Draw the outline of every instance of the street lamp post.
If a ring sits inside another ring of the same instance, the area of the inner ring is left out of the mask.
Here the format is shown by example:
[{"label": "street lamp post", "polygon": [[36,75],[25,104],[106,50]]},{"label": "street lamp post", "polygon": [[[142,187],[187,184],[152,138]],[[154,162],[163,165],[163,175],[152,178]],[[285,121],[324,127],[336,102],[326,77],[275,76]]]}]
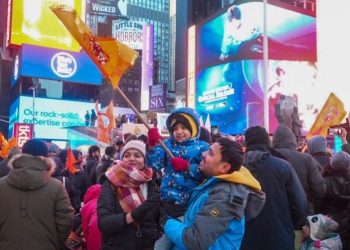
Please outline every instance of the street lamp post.
[{"label": "street lamp post", "polygon": [[34,78],[33,79],[33,84],[30,88],[31,91],[32,89],[32,117],[33,133],[33,138],[35,138],[35,124],[34,126],[35,120],[35,101],[36,93],[36,89],[38,85],[38,79]]}]

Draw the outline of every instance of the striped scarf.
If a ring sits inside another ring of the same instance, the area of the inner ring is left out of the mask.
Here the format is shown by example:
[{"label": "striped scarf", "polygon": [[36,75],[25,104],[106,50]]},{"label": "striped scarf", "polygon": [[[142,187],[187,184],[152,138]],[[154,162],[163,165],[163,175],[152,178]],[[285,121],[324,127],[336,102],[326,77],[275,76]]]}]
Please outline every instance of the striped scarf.
[{"label": "striped scarf", "polygon": [[145,168],[141,171],[120,161],[107,170],[106,176],[111,183],[116,187],[118,200],[122,207],[123,211],[127,213],[132,211],[144,202],[145,198],[141,192],[140,185],[145,183],[151,180],[153,175],[153,170],[150,168]]}]

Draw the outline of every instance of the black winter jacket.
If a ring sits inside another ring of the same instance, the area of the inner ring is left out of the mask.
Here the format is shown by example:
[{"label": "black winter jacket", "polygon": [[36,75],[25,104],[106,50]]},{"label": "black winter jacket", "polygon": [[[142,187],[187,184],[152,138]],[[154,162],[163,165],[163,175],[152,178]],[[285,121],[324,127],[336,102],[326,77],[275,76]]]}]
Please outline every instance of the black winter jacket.
[{"label": "black winter jacket", "polygon": [[[155,241],[160,237],[160,233],[158,225],[159,207],[150,210],[139,224],[139,230],[141,234],[137,236],[138,229],[133,223],[129,224],[126,224],[125,219],[125,214],[117,198],[117,194],[109,179],[103,183],[97,206],[98,218],[98,225],[102,235],[102,250],[110,250],[115,249],[124,250],[135,250],[148,249],[153,250]],[[150,181],[148,184],[148,196],[152,196],[156,192],[160,192],[154,181]]]},{"label": "black winter jacket", "polygon": [[76,190],[70,179],[67,177],[63,176],[63,172],[65,171],[65,167],[58,157],[52,157],[51,159],[55,162],[56,166],[55,172],[52,175],[52,177],[58,180],[63,183],[69,197],[71,204],[75,211],[75,213],[79,213],[81,206],[80,198],[79,194]]},{"label": "black winter jacket", "polygon": [[243,165],[249,169],[253,175],[260,183],[263,191],[266,195],[266,201],[263,209],[258,216],[246,224],[246,228],[241,247],[242,250],[249,249],[270,250],[275,249],[294,250],[294,229],[300,229],[304,224],[306,219],[307,205],[306,195],[294,170],[289,162],[273,156],[268,151],[250,151],[246,153],[246,158]]},{"label": "black winter jacket", "polygon": [[308,215],[314,215],[314,207],[313,205],[315,201],[321,199],[325,195],[326,191],[326,187],[323,178],[319,169],[319,164],[311,155],[297,151],[297,143],[295,137],[293,133],[288,127],[281,126],[276,129],[273,139],[273,148],[282,155],[286,160],[292,164],[307,196],[308,202]]}]

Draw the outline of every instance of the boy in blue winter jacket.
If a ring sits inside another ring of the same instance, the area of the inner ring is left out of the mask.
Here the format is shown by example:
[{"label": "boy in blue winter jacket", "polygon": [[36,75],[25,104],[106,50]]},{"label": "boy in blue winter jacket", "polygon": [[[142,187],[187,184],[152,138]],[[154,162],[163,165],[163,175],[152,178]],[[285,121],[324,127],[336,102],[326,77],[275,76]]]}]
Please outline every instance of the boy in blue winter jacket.
[{"label": "boy in blue winter jacket", "polygon": [[[171,217],[178,218],[183,216],[185,212],[187,203],[191,194],[192,190],[200,184],[204,178],[198,166],[202,159],[202,153],[209,149],[209,144],[203,141],[198,140],[200,128],[198,116],[194,110],[190,108],[179,108],[170,114],[167,119],[166,124],[171,137],[163,142],[176,158],[171,158],[166,153],[164,149],[158,145],[155,146],[161,138],[156,128],[150,129],[148,135],[148,143],[151,148],[146,155],[147,161],[147,165],[162,173],[160,192],[160,196],[162,201],[162,205],[167,212]],[[155,249],[169,249],[171,245],[170,241],[164,236],[155,244]]]}]

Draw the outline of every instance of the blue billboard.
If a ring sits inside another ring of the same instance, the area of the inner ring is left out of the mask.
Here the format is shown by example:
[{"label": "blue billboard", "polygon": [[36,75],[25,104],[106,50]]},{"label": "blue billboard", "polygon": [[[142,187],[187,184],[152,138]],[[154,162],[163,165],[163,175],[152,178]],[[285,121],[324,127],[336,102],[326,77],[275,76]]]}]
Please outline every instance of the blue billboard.
[{"label": "blue billboard", "polygon": [[199,72],[197,76],[196,93],[196,109],[205,121],[208,115],[212,125],[218,126],[222,132],[229,134],[239,134],[244,132],[248,125],[255,123],[263,118],[263,108],[259,93],[253,92],[259,89],[259,82],[250,82],[247,76],[251,73],[249,68],[245,68],[247,61],[239,61],[219,65],[211,67]]},{"label": "blue billboard", "polygon": [[[17,122],[22,123],[33,123],[34,118],[34,130],[35,138],[58,140],[67,140],[67,131],[66,127],[77,126],[85,126],[85,121],[84,114],[92,109],[95,109],[95,103],[91,103],[42,98],[35,98],[24,96],[20,96],[10,107],[10,122],[9,133],[12,134],[13,123]],[[34,116],[33,113],[33,100],[34,102]]]},{"label": "blue billboard", "polygon": [[66,51],[24,44],[23,44],[15,60],[12,84],[14,84],[20,76],[40,78],[72,82],[95,85],[101,85],[102,79],[102,75],[96,66],[84,51],[76,52]]}]

